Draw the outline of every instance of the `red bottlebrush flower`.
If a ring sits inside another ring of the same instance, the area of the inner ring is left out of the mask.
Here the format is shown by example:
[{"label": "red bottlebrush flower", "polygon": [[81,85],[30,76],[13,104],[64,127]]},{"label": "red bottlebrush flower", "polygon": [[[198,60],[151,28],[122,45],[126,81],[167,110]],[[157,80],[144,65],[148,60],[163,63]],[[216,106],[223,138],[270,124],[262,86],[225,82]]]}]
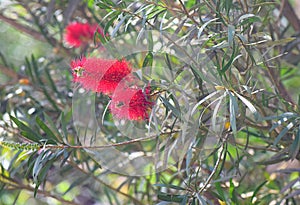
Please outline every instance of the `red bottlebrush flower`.
[{"label": "red bottlebrush flower", "polygon": [[142,89],[136,88],[132,88],[126,87],[119,89],[116,90],[112,97],[111,103],[109,107],[111,112],[116,118],[121,119],[136,120],[136,121],[148,119],[149,117],[149,111],[152,107],[154,103],[150,101],[150,88],[149,86],[143,91]]},{"label": "red bottlebrush flower", "polygon": [[85,88],[97,92],[101,92],[105,94],[111,95],[122,79],[126,76],[131,73],[132,68],[130,67],[130,63],[123,59],[123,60],[104,59],[92,58],[87,59],[83,57],[82,59],[73,61],[71,62],[71,66],[73,71],[74,81],[79,83]]},{"label": "red bottlebrush flower", "polygon": [[103,35],[103,33],[101,29],[95,24],[92,25],[87,23],[80,23],[76,22],[68,25],[66,28],[65,36],[64,37],[66,42],[72,46],[77,47],[79,47],[87,44],[93,41],[94,34],[96,31]]}]

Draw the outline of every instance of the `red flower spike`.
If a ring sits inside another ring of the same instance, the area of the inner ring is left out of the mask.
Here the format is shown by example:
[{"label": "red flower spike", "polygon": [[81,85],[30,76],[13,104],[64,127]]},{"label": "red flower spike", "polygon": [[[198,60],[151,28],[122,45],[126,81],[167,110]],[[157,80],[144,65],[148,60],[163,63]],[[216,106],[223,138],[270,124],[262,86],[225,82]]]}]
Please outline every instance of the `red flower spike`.
[{"label": "red flower spike", "polygon": [[72,61],[71,66],[73,71],[74,81],[79,83],[85,88],[91,90],[95,92],[101,92],[104,94],[111,95],[122,79],[126,76],[131,73],[132,68],[131,68],[129,63],[125,60],[100,59],[96,58],[91,58],[87,59],[83,58],[84,59]]},{"label": "red flower spike", "polygon": [[96,31],[102,35],[103,35],[102,29],[99,28],[98,25],[94,24],[93,25],[86,23],[80,23],[76,22],[68,25],[66,28],[65,36],[64,37],[66,42],[72,46],[76,47],[80,47],[85,45],[91,42],[93,42],[93,38]]},{"label": "red flower spike", "polygon": [[142,89],[125,87],[126,88],[116,90],[112,97],[111,103],[109,107],[111,112],[116,118],[121,119],[125,119],[138,121],[148,119],[149,117],[149,111],[153,106],[153,102],[150,101],[150,88],[149,86],[143,91]]}]

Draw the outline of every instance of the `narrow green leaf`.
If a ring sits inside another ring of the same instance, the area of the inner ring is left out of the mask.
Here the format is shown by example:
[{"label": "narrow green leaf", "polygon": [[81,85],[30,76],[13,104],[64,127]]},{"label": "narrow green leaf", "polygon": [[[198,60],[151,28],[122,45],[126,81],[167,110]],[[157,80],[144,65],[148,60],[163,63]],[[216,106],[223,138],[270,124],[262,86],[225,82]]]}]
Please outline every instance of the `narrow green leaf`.
[{"label": "narrow green leaf", "polygon": [[37,116],[36,119],[36,121],[39,126],[46,134],[47,139],[49,140],[48,143],[53,144],[58,144],[56,143],[58,140],[54,134],[42,120]]},{"label": "narrow green leaf", "polygon": [[172,189],[181,190],[187,190],[185,188],[178,186],[170,184],[154,184],[154,186],[160,187],[164,187]]},{"label": "narrow green leaf", "polygon": [[186,205],[187,204],[188,196],[186,194],[185,197],[184,195],[180,204],[181,205]]},{"label": "narrow green leaf", "polygon": [[26,71],[26,72],[30,77],[33,83],[35,82],[35,77],[33,75],[31,64],[29,59],[26,57],[25,60],[27,68],[25,71]]},{"label": "narrow green leaf", "polygon": [[38,134],[25,124],[23,122],[12,116],[10,116],[10,119],[22,130],[21,134],[23,134],[23,136],[30,140],[34,142],[40,143],[40,140],[43,138]]},{"label": "narrow green leaf", "polygon": [[190,177],[190,165],[193,155],[193,149],[191,148],[189,148],[186,155],[186,169],[185,169],[188,177],[189,175]]},{"label": "narrow green leaf", "polygon": [[55,93],[57,93],[58,96],[62,97],[61,93],[58,91],[56,86],[51,76],[48,66],[46,66],[44,70],[45,70],[45,75],[46,73],[45,77],[46,76],[49,82],[51,87]]},{"label": "narrow green leaf", "polygon": [[207,204],[205,199],[198,193],[197,192],[196,196],[198,200],[201,205],[206,205]]},{"label": "narrow green leaf", "polygon": [[64,195],[71,191],[72,189],[81,184],[87,181],[90,176],[88,175],[84,175],[84,176],[79,178],[73,182],[63,194]]},{"label": "narrow green leaf", "polygon": [[152,52],[148,52],[143,62],[142,68],[143,67],[144,68],[148,66],[150,66],[151,68],[153,61],[153,53]]},{"label": "narrow green leaf", "polygon": [[59,118],[61,123],[61,128],[63,132],[63,134],[65,138],[66,140],[68,136],[67,127],[66,129],[67,125],[67,122],[66,122],[64,113],[62,112]]},{"label": "narrow green leaf", "polygon": [[110,9],[111,7],[111,6],[101,2],[96,3],[96,5],[101,9]]},{"label": "narrow green leaf", "polygon": [[296,40],[296,38],[292,37],[288,38],[287,38],[274,41],[267,41],[267,42],[263,44],[263,47],[277,46],[280,45],[286,45],[286,44],[291,42],[292,41]]},{"label": "narrow green leaf", "polygon": [[236,94],[237,96],[249,109],[252,114],[253,112],[253,114],[255,118],[256,121],[261,120],[261,117],[257,110],[251,102],[244,97],[235,92],[235,96]]},{"label": "narrow green leaf", "polygon": [[36,61],[34,55],[31,56],[31,61],[33,69],[34,72],[36,77],[37,81],[42,89],[44,94],[49,102],[57,112],[58,111],[60,110],[57,105],[55,101],[53,100],[51,96],[47,90],[45,85],[41,79],[40,76],[40,74],[37,62]]},{"label": "narrow green leaf", "polygon": [[235,133],[237,132],[236,121],[236,116],[238,112],[237,107],[238,109],[238,106],[236,98],[231,92],[232,91],[227,91],[229,95],[230,99],[229,105],[230,115],[230,125],[234,134]]},{"label": "narrow green leaf", "polygon": [[289,153],[292,159],[295,159],[298,153],[299,153],[300,147],[300,125],[296,131],[295,139],[294,140],[291,146],[290,145]]},{"label": "narrow green leaf", "polygon": [[[192,72],[200,88],[201,87],[202,87],[203,80],[201,79],[205,79],[200,71],[196,69],[192,66],[190,66]],[[206,81],[207,82],[208,82],[207,78]]]},{"label": "narrow green leaf", "polygon": [[[294,113],[290,112],[287,112],[280,115],[274,116],[268,116],[263,118],[263,120],[268,120],[281,119],[285,119],[283,118],[289,119],[293,117],[297,117],[298,115]],[[288,120],[283,120],[286,121]]]},{"label": "narrow green leaf", "polygon": [[273,144],[275,147],[281,139],[294,125],[293,121],[292,123],[291,121],[279,134],[276,138]]},{"label": "narrow green leaf", "polygon": [[[165,12],[162,17],[159,29],[160,33],[163,29],[163,24],[166,16],[168,12]],[[166,11],[167,11],[167,10],[166,9]]]},{"label": "narrow green leaf", "polygon": [[111,37],[114,37],[117,32],[126,19],[127,17],[127,15],[122,16],[124,15],[121,13],[118,18],[120,19],[118,23],[113,30],[111,34]]},{"label": "narrow green leaf", "polygon": [[[230,58],[228,62],[223,66],[222,66],[221,73],[224,74],[230,67],[234,61],[236,53],[235,54],[236,50],[236,48],[233,44],[233,50]],[[224,63],[221,64],[223,65]],[[224,58],[223,59],[224,61]]]},{"label": "narrow green leaf", "polygon": [[245,14],[241,16],[238,21],[239,23],[239,27],[240,25],[251,24],[255,22],[261,22],[261,21],[260,17],[253,14]]},{"label": "narrow green leaf", "polygon": [[163,201],[161,202],[160,202],[157,204],[155,205],[168,205],[172,203],[170,202]]},{"label": "narrow green leaf", "polygon": [[216,90],[218,91],[215,91],[206,96],[199,101],[193,108],[191,112],[192,114],[196,111],[197,107],[204,103],[205,102],[209,99],[216,95],[216,94],[220,92],[220,90]]},{"label": "narrow green leaf", "polygon": [[254,197],[256,197],[256,195],[259,191],[268,181],[265,181],[259,185],[254,191],[250,201],[252,204],[253,202]]},{"label": "narrow green leaf", "polygon": [[63,143],[63,137],[62,139],[61,134],[55,125],[52,119],[45,113],[44,112],[44,116],[51,129],[51,130],[53,133],[57,138],[60,143]]},{"label": "narrow green leaf", "polygon": [[235,187],[232,181],[232,180],[231,178],[230,183],[229,192],[231,200],[232,200],[233,204],[238,204],[238,202],[235,192]]},{"label": "narrow green leaf", "polygon": [[164,194],[158,194],[158,199],[170,202],[174,202],[181,203],[183,199],[184,198],[180,195],[173,195],[162,193]]},{"label": "narrow green leaf", "polygon": [[202,33],[207,26],[209,24],[214,21],[218,20],[220,18],[216,18],[212,19],[208,21],[201,26],[198,31],[197,38],[199,39],[201,37]]},{"label": "narrow green leaf", "polygon": [[232,6],[233,0],[225,0],[224,2],[223,0],[225,10],[227,14],[228,16],[230,12],[230,9],[232,9]]},{"label": "narrow green leaf", "polygon": [[172,114],[176,117],[180,119],[181,119],[181,115],[180,110],[179,110],[175,107],[165,98],[161,96],[159,97],[163,102],[163,103],[166,107],[167,108],[172,111]]},{"label": "narrow green leaf", "polygon": [[216,182],[215,185],[216,191],[217,189],[218,195],[222,198],[219,198],[223,201],[226,201],[224,192],[222,186],[221,188],[221,183],[220,182]]},{"label": "narrow green leaf", "polygon": [[235,27],[232,25],[228,25],[228,42],[231,47],[233,46],[234,37],[235,33]]},{"label": "narrow green leaf", "polygon": [[216,115],[221,114],[220,111],[220,107],[224,97],[221,97],[218,101],[214,109],[212,117],[212,127],[214,131],[216,130],[217,122],[217,118],[218,116]]},{"label": "narrow green leaf", "polygon": [[105,24],[104,31],[104,35],[105,35],[107,34],[109,29],[113,24],[114,22],[118,17],[120,13],[119,11],[113,11],[110,17],[110,20]]}]

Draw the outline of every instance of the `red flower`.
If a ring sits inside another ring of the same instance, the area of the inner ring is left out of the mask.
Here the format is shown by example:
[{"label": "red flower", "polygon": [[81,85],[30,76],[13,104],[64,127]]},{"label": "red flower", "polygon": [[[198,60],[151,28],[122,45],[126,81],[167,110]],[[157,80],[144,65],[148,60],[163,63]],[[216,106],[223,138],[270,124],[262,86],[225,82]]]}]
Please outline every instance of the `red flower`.
[{"label": "red flower", "polygon": [[111,103],[109,107],[112,114],[116,117],[120,119],[139,120],[144,120],[149,118],[149,111],[152,107],[154,103],[150,101],[150,89],[149,85],[143,92],[143,90],[139,88],[135,88],[127,87],[126,86],[120,89],[116,89],[112,97]]},{"label": "red flower", "polygon": [[96,31],[102,35],[103,35],[103,33],[101,29],[95,24],[92,25],[87,23],[81,23],[76,22],[69,24],[66,28],[66,32],[64,37],[66,42],[72,46],[77,47],[83,46],[91,42],[93,42],[93,38]]},{"label": "red flower", "polygon": [[72,61],[71,66],[73,71],[74,81],[79,83],[85,88],[97,92],[101,92],[105,94],[111,95],[122,79],[130,73],[132,69],[128,61],[124,60],[103,59],[93,58],[86,59],[85,57],[81,59]]}]

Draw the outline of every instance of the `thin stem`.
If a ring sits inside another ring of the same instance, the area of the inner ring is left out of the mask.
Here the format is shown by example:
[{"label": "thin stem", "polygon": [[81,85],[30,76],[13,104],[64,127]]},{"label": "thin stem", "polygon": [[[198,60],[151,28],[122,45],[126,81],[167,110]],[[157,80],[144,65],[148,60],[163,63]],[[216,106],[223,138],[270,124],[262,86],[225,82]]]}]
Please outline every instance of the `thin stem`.
[{"label": "thin stem", "polygon": [[207,179],[204,184],[198,192],[199,194],[203,192],[204,190],[209,184],[217,170],[218,167],[221,161],[225,147],[225,142],[223,142],[221,149],[222,149],[219,155],[216,163],[211,173]]},{"label": "thin stem", "polygon": [[280,80],[277,73],[275,72],[274,68],[272,68],[267,64],[269,63],[265,63],[265,65],[267,69],[269,76],[272,82],[275,86],[277,88],[278,92],[284,100],[293,104],[296,104],[293,101],[293,100],[289,93],[284,86]]},{"label": "thin stem", "polygon": [[[7,184],[9,186],[5,189],[10,190],[8,189],[15,190],[26,190],[32,192],[36,191],[35,190],[34,188],[24,184],[20,184],[20,182],[17,182],[12,179],[9,178],[2,175],[1,174],[0,179],[1,183]],[[62,204],[75,205],[79,205],[78,203],[71,201],[66,200],[61,197],[54,195],[47,191],[41,190],[37,190],[37,193],[43,195],[43,196],[53,198],[60,202],[64,203]]]},{"label": "thin stem", "polygon": [[[122,146],[135,143],[144,141],[156,138],[158,135],[152,135],[148,137],[144,137],[131,140],[128,141],[111,144],[102,145],[94,146],[75,145],[49,145],[41,146],[41,148],[58,149],[72,148],[75,149],[99,149],[103,148],[112,147]],[[161,133],[159,136],[166,135],[168,135],[179,132],[177,131],[171,131],[173,132],[169,132]]]},{"label": "thin stem", "polygon": [[114,191],[128,198],[134,202],[136,204],[143,205],[145,204],[132,196],[126,193],[122,192],[117,188],[116,188],[109,184],[103,181],[94,175],[91,175],[91,173],[86,171],[87,170],[85,170],[78,166],[79,165],[71,161],[68,161],[68,162],[71,166],[75,168],[81,172],[87,175],[88,176],[94,177],[93,178],[93,179],[101,184]]}]

